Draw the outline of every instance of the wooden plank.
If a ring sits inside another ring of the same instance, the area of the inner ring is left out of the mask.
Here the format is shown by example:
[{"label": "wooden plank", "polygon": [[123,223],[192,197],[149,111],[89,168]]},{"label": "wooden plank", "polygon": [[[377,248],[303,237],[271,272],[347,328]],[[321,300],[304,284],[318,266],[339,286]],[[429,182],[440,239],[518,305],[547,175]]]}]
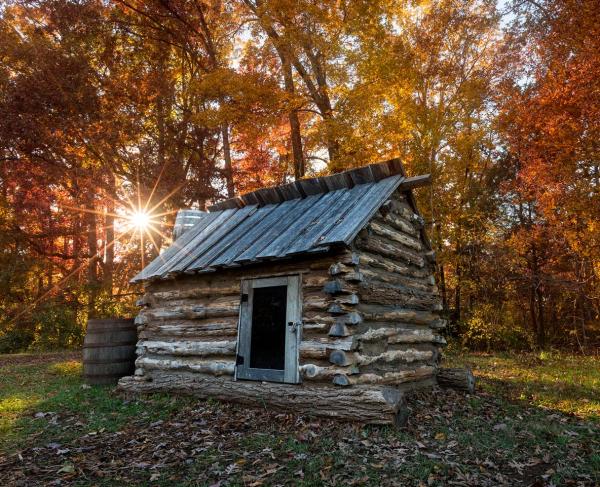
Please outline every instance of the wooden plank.
[{"label": "wooden plank", "polygon": [[389,164],[385,163],[378,163],[370,165],[373,176],[375,181],[377,182],[381,180],[391,176],[392,174],[388,165]]},{"label": "wooden plank", "polygon": [[318,243],[325,244],[329,244],[341,242],[349,244],[356,235],[364,226],[377,210],[382,203],[391,195],[396,188],[404,179],[402,176],[395,176],[383,180],[377,183],[372,183],[358,186],[358,188],[365,187],[365,192],[352,208],[341,219],[341,221]]},{"label": "wooden plank", "polygon": [[184,271],[189,265],[200,257],[214,245],[222,239],[233,229],[258,209],[255,205],[236,210],[225,210],[234,212],[231,217],[219,224],[207,228],[205,234],[200,238],[192,242],[188,254],[181,259],[173,266],[163,272],[163,276],[167,273],[174,273]]},{"label": "wooden plank", "polygon": [[399,174],[405,177],[407,176],[407,174],[405,168],[403,164],[399,158],[394,158],[387,161],[386,162],[386,163],[390,169],[391,174]]},{"label": "wooden plank", "polygon": [[314,221],[318,221],[319,217],[326,211],[329,206],[339,195],[337,192],[320,195],[311,196],[313,204],[309,207],[307,207],[305,212],[296,218],[293,225],[275,239],[263,250],[256,256],[260,259],[269,258],[286,255],[286,251],[295,241],[300,234]]},{"label": "wooden plank", "polygon": [[371,171],[370,165],[358,168],[349,171],[349,174],[354,184],[357,185],[369,183],[374,182],[375,180]]},{"label": "wooden plank", "polygon": [[[236,265],[235,260],[242,255],[252,247],[259,244],[259,240],[264,236],[266,232],[273,229],[287,219],[300,199],[287,201],[275,206],[273,210],[268,213],[261,212],[261,216],[266,215],[262,220],[257,222],[250,227],[246,225],[244,226],[246,231],[234,245],[230,246],[228,250],[213,260],[211,265],[216,267],[221,266],[225,266]],[[268,206],[258,209],[260,211],[270,207]]]},{"label": "wooden plank", "polygon": [[278,382],[284,382],[284,370],[271,369],[247,368],[243,375],[246,375],[243,377],[241,376],[238,378],[255,381]]},{"label": "wooden plank", "polygon": [[328,191],[327,188],[322,186],[318,178],[309,178],[307,179],[302,179],[295,182],[298,189],[304,196],[310,196],[320,194]]},{"label": "wooden plank", "polygon": [[171,259],[214,220],[218,215],[215,213],[208,215],[196,225],[161,253],[137,275],[130,282],[137,282],[143,280],[156,274],[159,275],[156,271],[164,265]]},{"label": "wooden plank", "polygon": [[293,182],[278,186],[278,190],[286,201],[295,199],[302,198],[302,194],[298,189],[294,181]]},{"label": "wooden plank", "polygon": [[253,289],[259,288],[281,286],[288,286],[288,276],[280,276],[282,277],[261,278],[257,278],[252,280],[252,285]]},{"label": "wooden plank", "polygon": [[260,224],[271,212],[277,208],[277,205],[268,205],[259,208],[252,214],[226,235],[212,247],[188,266],[188,270],[197,270],[209,267],[217,266],[216,261],[219,257],[230,249],[237,249],[241,241],[251,232],[253,228]]},{"label": "wooden plank", "polygon": [[244,204],[247,205],[259,205],[262,203],[261,202],[258,198],[255,192],[250,192],[240,197]]},{"label": "wooden plank", "polygon": [[398,189],[402,191],[409,190],[420,187],[430,185],[432,180],[431,174],[426,174],[424,175],[416,176],[405,179],[401,184]]},{"label": "wooden plank", "polygon": [[249,280],[242,280],[241,285],[241,295],[248,297],[245,299],[241,299],[240,307],[237,355],[243,357],[244,363],[236,366],[235,379],[247,377],[247,369],[249,368],[250,354],[251,330],[252,304],[253,295],[251,281]]},{"label": "wooden plank", "polygon": [[227,209],[231,209],[240,208],[244,206],[242,200],[238,197],[233,197],[235,198],[230,198],[212,205],[207,208],[211,212],[221,211]]},{"label": "wooden plank", "polygon": [[[287,281],[286,325],[284,382],[289,383],[298,383],[300,378],[299,373],[299,362],[298,358],[299,350],[299,344],[302,331],[299,324],[301,321],[301,304],[302,302],[300,276],[288,276]],[[289,323],[295,323],[291,327]]]},{"label": "wooden plank", "polygon": [[322,178],[322,180],[325,184],[329,191],[334,191],[349,188],[353,188],[354,184],[349,176],[347,172],[343,172],[330,175]]},{"label": "wooden plank", "polygon": [[255,192],[262,201],[266,204],[275,204],[280,203],[283,199],[274,186],[270,188],[264,188],[260,189]]}]

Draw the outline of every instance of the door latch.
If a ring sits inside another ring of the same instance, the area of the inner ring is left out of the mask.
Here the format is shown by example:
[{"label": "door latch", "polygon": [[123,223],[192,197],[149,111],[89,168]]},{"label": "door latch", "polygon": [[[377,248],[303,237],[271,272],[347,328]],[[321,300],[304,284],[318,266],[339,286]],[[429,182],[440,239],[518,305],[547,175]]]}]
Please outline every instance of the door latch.
[{"label": "door latch", "polygon": [[302,322],[290,322],[292,321],[288,322],[288,325],[293,333],[297,333],[297,332],[302,325]]}]

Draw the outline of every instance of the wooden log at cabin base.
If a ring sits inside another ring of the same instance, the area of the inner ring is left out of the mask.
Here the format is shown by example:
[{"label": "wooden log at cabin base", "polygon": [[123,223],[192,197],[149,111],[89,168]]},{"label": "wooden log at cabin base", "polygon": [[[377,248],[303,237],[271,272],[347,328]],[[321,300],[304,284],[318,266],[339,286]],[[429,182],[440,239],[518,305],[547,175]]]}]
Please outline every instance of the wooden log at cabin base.
[{"label": "wooden log at cabin base", "polygon": [[335,350],[346,351],[352,351],[356,346],[355,341],[350,337],[346,338],[332,339],[324,339],[304,340],[300,342],[299,349],[300,358],[328,359],[331,352]]},{"label": "wooden log at cabin base", "polygon": [[226,375],[233,376],[235,368],[235,361],[231,360],[227,361],[223,360],[200,360],[192,358],[166,357],[141,357],[136,360],[136,366],[145,371],[152,370],[157,370],[171,373],[174,371],[186,371],[207,374],[217,376]]},{"label": "wooden log at cabin base", "polygon": [[172,321],[164,323],[160,322],[156,323],[152,322],[145,325],[138,333],[139,339],[163,339],[167,337],[178,339],[187,338],[193,338],[200,339],[205,338],[216,339],[226,337],[237,336],[238,317],[228,317],[205,320],[186,320]]},{"label": "wooden log at cabin base", "polygon": [[442,387],[460,390],[470,394],[473,394],[475,390],[475,379],[471,370],[467,368],[440,368],[437,372],[437,382]]},{"label": "wooden log at cabin base", "polygon": [[205,356],[222,355],[226,356],[235,354],[236,344],[236,340],[206,342],[202,341],[193,341],[189,340],[175,341],[143,340],[138,341],[138,349],[142,348],[149,353],[161,355],[186,356]]},{"label": "wooden log at cabin base", "polygon": [[305,379],[318,381],[321,380],[331,380],[338,374],[352,375],[360,373],[358,367],[352,365],[348,367],[323,367],[313,364],[304,364],[299,367],[301,376]]},{"label": "wooden log at cabin base", "polygon": [[295,413],[370,424],[389,424],[403,427],[408,417],[408,410],[404,394],[394,387],[356,387],[344,388],[245,381],[235,381],[224,378],[209,377],[188,373],[159,373],[153,372],[148,381],[140,380],[133,377],[125,377],[119,381],[118,390],[127,393],[169,392],[190,395],[206,399],[211,398],[258,407],[266,407]]},{"label": "wooden log at cabin base", "polygon": [[435,368],[432,366],[422,366],[417,368],[408,370],[403,370],[395,372],[386,372],[377,374],[371,373],[363,373],[349,377],[349,383],[353,385],[377,384],[398,385],[410,382],[422,381],[423,380],[435,377]]}]

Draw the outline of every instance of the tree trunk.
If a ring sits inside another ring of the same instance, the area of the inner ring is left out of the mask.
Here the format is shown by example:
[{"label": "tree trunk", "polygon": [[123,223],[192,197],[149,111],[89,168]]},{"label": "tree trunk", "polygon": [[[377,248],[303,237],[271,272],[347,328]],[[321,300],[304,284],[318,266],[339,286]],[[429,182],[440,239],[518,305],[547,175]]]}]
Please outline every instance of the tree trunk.
[{"label": "tree trunk", "polygon": [[232,162],[229,135],[229,127],[227,123],[222,123],[221,130],[223,142],[223,152],[225,167],[225,173],[227,192],[229,198],[235,197],[235,190],[233,178]]},{"label": "tree trunk", "polygon": [[[299,118],[297,109],[293,108],[288,114],[290,126],[290,132],[292,152],[294,164],[294,173],[295,179],[301,179],[305,173],[305,162],[303,152]],[[281,60],[284,79],[284,83],[286,92],[293,96],[295,92],[294,84],[291,65],[283,53],[279,52]]]},{"label": "tree trunk", "polygon": [[546,333],[544,315],[544,305],[543,300],[544,298],[540,283],[538,282],[536,289],[536,294],[538,310],[538,319],[537,323],[538,327],[537,332],[537,344],[540,349],[545,349],[546,339]]},{"label": "tree trunk", "polygon": [[86,210],[85,217],[87,229],[88,264],[88,279],[89,294],[88,311],[90,316],[94,316],[95,303],[98,289],[98,265],[97,224],[97,220],[95,211],[94,195],[89,193],[86,205]]},{"label": "tree trunk", "polygon": [[535,286],[536,285],[532,281],[530,287],[529,303],[529,307],[531,322],[531,327],[532,331],[536,336],[537,340],[538,326],[536,310]]},{"label": "tree trunk", "polygon": [[114,258],[115,257],[114,242],[115,237],[114,224],[115,217],[114,219],[115,208],[114,201],[115,197],[114,190],[115,183],[113,175],[109,179],[109,183],[110,187],[106,205],[105,223],[105,233],[103,259],[103,279],[102,284],[104,289],[112,296],[113,284]]},{"label": "tree trunk", "polygon": [[457,282],[455,290],[455,300],[454,319],[455,323],[459,323],[461,319],[461,280],[462,276],[460,264],[458,262],[457,266],[456,271]]}]

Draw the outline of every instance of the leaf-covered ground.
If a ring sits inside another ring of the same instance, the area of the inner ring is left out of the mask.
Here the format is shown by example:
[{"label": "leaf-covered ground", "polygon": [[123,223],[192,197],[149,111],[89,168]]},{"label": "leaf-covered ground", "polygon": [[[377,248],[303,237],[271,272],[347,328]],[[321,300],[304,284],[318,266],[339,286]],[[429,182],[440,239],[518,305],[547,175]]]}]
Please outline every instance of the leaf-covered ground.
[{"label": "leaf-covered ground", "polygon": [[[407,428],[402,430],[345,424],[191,399],[154,395],[143,401],[129,401],[118,396],[111,388],[85,386],[80,379],[80,364],[77,360],[65,361],[53,356],[46,359],[12,361],[0,366],[0,485],[192,485],[196,486],[323,485],[600,485],[600,432],[594,402],[582,395],[588,419],[535,403],[536,399],[514,394],[522,378],[515,364],[515,383],[503,388],[487,377],[486,359],[472,356],[472,364],[482,360],[480,392],[472,397],[446,390],[419,394],[410,399],[412,414]],[[591,397],[599,398],[592,383]]]}]

